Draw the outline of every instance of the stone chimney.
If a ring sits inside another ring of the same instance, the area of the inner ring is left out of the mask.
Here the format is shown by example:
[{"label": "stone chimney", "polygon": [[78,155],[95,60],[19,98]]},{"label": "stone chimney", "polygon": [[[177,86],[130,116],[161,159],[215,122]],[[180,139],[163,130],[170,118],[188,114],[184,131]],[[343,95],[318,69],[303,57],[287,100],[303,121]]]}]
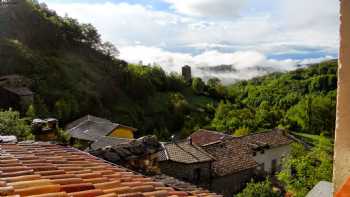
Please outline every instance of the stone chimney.
[{"label": "stone chimney", "polygon": [[193,145],[193,141],[191,136],[189,137],[188,138],[188,144]]}]

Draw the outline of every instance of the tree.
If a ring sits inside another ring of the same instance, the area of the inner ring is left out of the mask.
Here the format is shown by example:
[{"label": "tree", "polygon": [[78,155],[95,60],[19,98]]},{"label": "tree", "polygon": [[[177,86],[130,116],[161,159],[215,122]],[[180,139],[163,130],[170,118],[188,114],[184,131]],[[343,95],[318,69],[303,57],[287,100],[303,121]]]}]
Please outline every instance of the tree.
[{"label": "tree", "polygon": [[318,182],[323,181],[331,181],[332,177],[332,155],[330,151],[332,150],[331,142],[328,139],[321,135],[318,142],[317,146],[310,151],[306,150],[301,144],[293,144],[291,153],[288,157],[284,159],[282,171],[278,175],[278,179],[284,183],[288,191],[292,193],[297,197],[304,197]]},{"label": "tree", "polygon": [[27,124],[25,120],[20,117],[20,113],[16,111],[12,111],[11,109],[8,111],[0,111],[0,135],[15,135],[20,140],[28,140],[33,139],[33,135],[31,133],[31,129],[30,125]]},{"label": "tree", "polygon": [[26,114],[27,117],[33,119],[35,118],[36,114],[34,106],[31,104],[28,108]]},{"label": "tree", "polygon": [[221,85],[221,82],[219,78],[212,78],[207,81],[207,86],[210,88],[215,89],[220,83]]},{"label": "tree", "polygon": [[336,119],[335,109],[336,103],[334,99],[331,94],[326,95],[316,96],[310,95],[303,99],[299,103],[288,110],[286,116],[290,121],[290,123],[296,127],[291,126],[293,130],[300,130],[307,133],[315,134],[319,134],[325,131],[329,137],[334,130],[335,126],[335,117]]},{"label": "tree", "polygon": [[114,57],[112,58],[118,57],[120,53],[116,46],[112,43],[107,41],[107,42],[102,43],[100,46],[100,51],[104,54],[110,57]]},{"label": "tree", "polygon": [[192,82],[192,89],[196,92],[194,93],[201,94],[203,93],[205,88],[205,84],[202,80],[201,78],[194,78]]},{"label": "tree", "polygon": [[269,180],[265,180],[265,181],[256,183],[252,181],[251,182],[247,184],[246,188],[240,193],[235,196],[237,197],[278,197],[279,195],[279,194],[273,191],[273,188],[271,183]]}]

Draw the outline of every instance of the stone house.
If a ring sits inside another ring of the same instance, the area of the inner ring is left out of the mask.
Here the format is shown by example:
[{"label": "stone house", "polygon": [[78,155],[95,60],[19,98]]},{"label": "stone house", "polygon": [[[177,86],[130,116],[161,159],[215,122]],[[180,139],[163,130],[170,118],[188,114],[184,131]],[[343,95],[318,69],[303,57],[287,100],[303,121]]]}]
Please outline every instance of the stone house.
[{"label": "stone house", "polygon": [[34,99],[34,93],[30,90],[31,80],[19,75],[10,75],[6,76],[0,77],[0,108],[13,108],[22,112],[26,112],[29,106],[33,103]]},{"label": "stone house", "polygon": [[66,130],[70,133],[71,137],[71,144],[78,142],[85,146],[87,146],[101,138],[107,136],[115,138],[130,139],[134,139],[134,134],[137,130],[137,129],[127,126],[111,122],[112,121],[108,120],[90,115],[87,115],[71,123],[66,126]]},{"label": "stone house", "polygon": [[199,146],[193,144],[189,141],[184,141],[180,142],[162,143],[163,149],[159,154],[159,165],[162,173],[171,176],[175,177],[181,180],[202,186],[208,186],[209,181],[211,178],[211,168],[214,158]]},{"label": "stone house", "polygon": [[293,142],[287,134],[283,130],[275,129],[274,130],[265,132],[251,134],[251,135],[240,137],[235,137],[213,131],[204,130],[200,130],[194,133],[191,137],[193,144],[201,145],[201,148],[211,155],[215,159],[212,163],[211,170],[211,178],[208,184],[209,185],[208,189],[221,194],[225,196],[230,197],[244,188],[247,182],[258,176],[265,176],[271,174],[273,174],[280,169],[281,161],[290,151],[290,144]]}]

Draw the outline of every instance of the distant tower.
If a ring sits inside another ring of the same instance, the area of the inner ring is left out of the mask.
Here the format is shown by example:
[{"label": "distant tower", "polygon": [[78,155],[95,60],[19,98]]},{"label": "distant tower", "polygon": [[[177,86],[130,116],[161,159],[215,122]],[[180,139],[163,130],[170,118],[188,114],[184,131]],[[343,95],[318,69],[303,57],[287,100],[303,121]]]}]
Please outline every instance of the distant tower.
[{"label": "distant tower", "polygon": [[183,68],[182,66],[182,75],[186,82],[190,82],[192,79],[191,71],[191,67],[187,65],[186,64]]}]

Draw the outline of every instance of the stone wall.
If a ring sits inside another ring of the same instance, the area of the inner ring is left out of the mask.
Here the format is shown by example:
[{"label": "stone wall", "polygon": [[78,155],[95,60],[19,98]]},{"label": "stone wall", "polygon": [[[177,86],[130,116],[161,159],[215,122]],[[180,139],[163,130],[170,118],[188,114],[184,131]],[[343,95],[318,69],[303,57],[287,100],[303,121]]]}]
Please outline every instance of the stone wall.
[{"label": "stone wall", "polygon": [[283,157],[289,154],[291,150],[291,146],[290,145],[286,145],[284,146],[273,148],[267,149],[266,148],[262,154],[260,151],[256,152],[256,156],[253,157],[256,162],[261,165],[264,166],[264,171],[269,174],[273,173],[272,172],[272,161],[275,159],[277,163],[276,164],[276,170],[279,170],[279,166],[281,165],[281,161]]},{"label": "stone wall", "polygon": [[164,161],[159,163],[160,168],[162,173],[167,175],[172,176],[178,179],[192,183],[201,186],[209,186],[210,184],[211,170],[211,163],[209,162],[200,163],[192,164],[185,164],[169,161]]},{"label": "stone wall", "polygon": [[209,190],[214,192],[220,194],[224,195],[224,197],[231,197],[236,193],[240,192],[246,185],[254,176],[255,174],[255,170],[253,169],[247,169],[249,170],[242,171],[238,173],[220,177],[214,177],[210,186]]}]

